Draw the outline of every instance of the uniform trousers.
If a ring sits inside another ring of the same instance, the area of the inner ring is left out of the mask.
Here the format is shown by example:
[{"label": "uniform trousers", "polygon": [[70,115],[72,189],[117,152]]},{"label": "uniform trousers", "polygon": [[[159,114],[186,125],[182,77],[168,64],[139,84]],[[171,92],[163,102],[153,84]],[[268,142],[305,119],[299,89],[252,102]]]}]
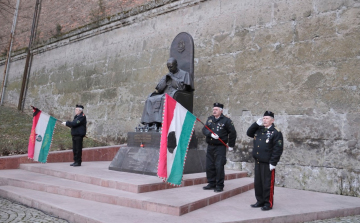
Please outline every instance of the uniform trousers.
[{"label": "uniform trousers", "polygon": [[222,189],[224,186],[224,179],[225,175],[224,166],[226,163],[226,149],[225,145],[212,145],[208,144],[206,158],[206,174],[208,182],[211,186],[216,186],[216,188]]},{"label": "uniform trousers", "polygon": [[82,156],[83,140],[83,136],[72,136],[73,147],[74,163],[76,163],[81,164],[82,160]]},{"label": "uniform trousers", "polygon": [[275,169],[271,171],[270,171],[269,167],[269,163],[263,163],[255,161],[255,177],[254,179],[255,195],[258,203],[263,204],[268,207],[272,208],[274,203],[274,191],[275,173]]}]

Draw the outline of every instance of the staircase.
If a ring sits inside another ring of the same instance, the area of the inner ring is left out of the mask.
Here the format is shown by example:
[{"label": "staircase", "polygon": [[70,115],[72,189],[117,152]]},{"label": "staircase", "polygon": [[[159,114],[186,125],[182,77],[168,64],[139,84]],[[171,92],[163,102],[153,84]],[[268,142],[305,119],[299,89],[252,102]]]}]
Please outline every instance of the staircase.
[{"label": "staircase", "polygon": [[[57,207],[57,205],[70,202],[73,206],[80,207],[89,204],[100,207],[105,205],[118,206],[134,209],[139,209],[148,212],[155,212],[168,215],[179,216],[184,215],[193,211],[218,202],[247,191],[253,188],[253,179],[246,177],[246,172],[226,170],[225,187],[223,192],[216,193],[211,190],[203,190],[202,187],[206,185],[205,173],[188,174],[184,175],[181,187],[174,187],[162,182],[160,178],[153,176],[144,175],[108,170],[110,161],[100,161],[98,162],[84,162],[81,167],[70,167],[68,163],[28,164],[21,164],[20,169],[6,170],[0,170],[0,196],[23,203],[36,208],[61,216],[55,209],[67,214],[60,217],[70,220],[79,213],[73,212]],[[104,222],[82,216],[86,222]]]}]

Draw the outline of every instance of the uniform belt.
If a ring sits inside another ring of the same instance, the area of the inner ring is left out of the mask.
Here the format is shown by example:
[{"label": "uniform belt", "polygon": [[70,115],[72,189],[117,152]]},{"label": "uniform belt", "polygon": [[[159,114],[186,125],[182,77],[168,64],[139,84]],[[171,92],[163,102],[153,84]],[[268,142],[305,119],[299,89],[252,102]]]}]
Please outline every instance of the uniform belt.
[{"label": "uniform belt", "polygon": [[226,146],[223,144],[218,143],[220,144],[218,144],[208,143],[208,145],[215,146]]}]

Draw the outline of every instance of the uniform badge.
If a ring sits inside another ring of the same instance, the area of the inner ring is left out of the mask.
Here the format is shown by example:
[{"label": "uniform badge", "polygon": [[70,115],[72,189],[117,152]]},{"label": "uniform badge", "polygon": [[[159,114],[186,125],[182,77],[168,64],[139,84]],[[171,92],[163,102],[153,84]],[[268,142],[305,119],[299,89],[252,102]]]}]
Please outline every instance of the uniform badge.
[{"label": "uniform badge", "polygon": [[269,143],[269,138],[267,138],[266,141],[266,143]]},{"label": "uniform badge", "polygon": [[77,120],[77,124],[81,123],[79,122],[81,121]]}]

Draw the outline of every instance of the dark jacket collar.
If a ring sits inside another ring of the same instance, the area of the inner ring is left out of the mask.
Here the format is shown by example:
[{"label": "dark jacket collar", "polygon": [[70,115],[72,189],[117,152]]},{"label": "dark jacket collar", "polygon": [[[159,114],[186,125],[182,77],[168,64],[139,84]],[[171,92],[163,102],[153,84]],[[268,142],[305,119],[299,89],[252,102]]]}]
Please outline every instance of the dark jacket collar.
[{"label": "dark jacket collar", "polygon": [[222,119],[224,116],[222,113],[217,120],[213,114],[212,117],[212,118],[214,122],[216,122]]},{"label": "dark jacket collar", "polygon": [[[275,127],[274,123],[267,129],[270,131],[274,131]],[[265,126],[263,126],[261,127],[265,130],[266,129]]]}]

